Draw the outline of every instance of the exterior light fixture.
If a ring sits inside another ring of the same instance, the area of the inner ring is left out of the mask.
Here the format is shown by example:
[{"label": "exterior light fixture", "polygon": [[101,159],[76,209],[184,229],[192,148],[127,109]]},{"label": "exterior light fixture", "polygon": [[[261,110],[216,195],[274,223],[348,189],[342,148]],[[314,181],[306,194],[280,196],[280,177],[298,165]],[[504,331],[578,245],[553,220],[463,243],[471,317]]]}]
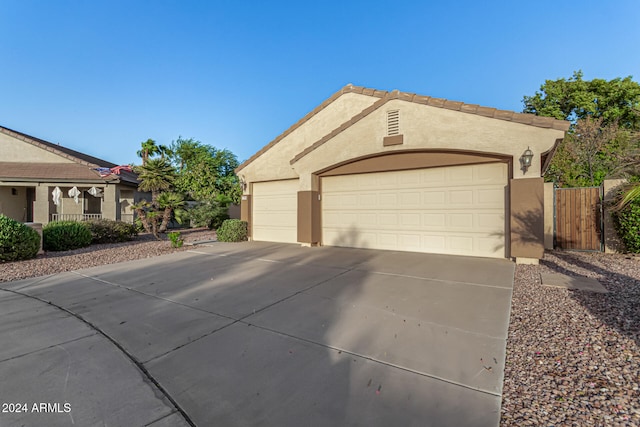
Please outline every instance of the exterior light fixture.
[{"label": "exterior light fixture", "polygon": [[533,157],[534,155],[530,148],[528,147],[524,152],[520,158],[520,160],[523,172],[526,173],[529,167],[531,166]]}]

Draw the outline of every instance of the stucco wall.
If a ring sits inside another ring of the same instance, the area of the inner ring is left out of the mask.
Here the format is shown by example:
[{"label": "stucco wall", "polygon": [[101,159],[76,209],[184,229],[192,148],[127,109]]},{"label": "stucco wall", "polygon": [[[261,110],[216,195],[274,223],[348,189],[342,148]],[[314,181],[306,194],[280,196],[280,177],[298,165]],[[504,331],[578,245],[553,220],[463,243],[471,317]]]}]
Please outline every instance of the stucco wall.
[{"label": "stucco wall", "polygon": [[[301,181],[300,190],[314,190],[311,173],[347,160],[383,152],[391,152],[414,149],[446,149],[492,153],[513,157],[513,179],[540,177],[540,154],[552,148],[556,140],[565,136],[563,131],[532,126],[398,100],[392,100],[296,161],[293,166]],[[400,109],[400,133],[404,135],[403,145],[382,146],[386,133],[387,110]],[[520,168],[519,158],[528,147],[534,152],[533,163],[525,175]],[[286,157],[281,157],[280,162],[287,162]]]},{"label": "stucco wall", "polygon": [[379,98],[352,93],[342,95],[306,122],[294,130],[240,171],[239,175],[249,182],[254,182],[275,180],[296,178],[297,174],[288,162],[298,153],[321,138],[368,106],[374,103]]},{"label": "stucco wall", "polygon": [[24,162],[27,158],[30,162],[39,163],[73,163],[72,161],[63,157],[30,144],[2,133],[0,133],[0,152],[1,154],[0,161],[9,162]]},{"label": "stucco wall", "polygon": [[550,250],[554,249],[554,234],[555,230],[554,223],[555,218],[554,194],[555,191],[553,183],[549,182],[544,184],[544,248]]}]

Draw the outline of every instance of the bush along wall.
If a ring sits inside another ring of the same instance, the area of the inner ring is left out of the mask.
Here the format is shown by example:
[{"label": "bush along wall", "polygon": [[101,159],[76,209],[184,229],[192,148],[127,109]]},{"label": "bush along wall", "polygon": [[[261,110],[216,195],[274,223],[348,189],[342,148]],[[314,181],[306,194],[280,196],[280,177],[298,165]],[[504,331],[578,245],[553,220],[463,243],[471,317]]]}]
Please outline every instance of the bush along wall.
[{"label": "bush along wall", "polygon": [[224,221],[220,227],[216,230],[217,236],[217,240],[223,242],[237,242],[246,241],[248,238],[248,222],[235,219],[229,219]]},{"label": "bush along wall", "polygon": [[0,262],[16,261],[35,258],[40,248],[40,236],[38,232],[22,223],[9,218],[4,215],[0,214]]},{"label": "bush along wall", "polygon": [[57,221],[49,223],[43,227],[43,245],[45,250],[56,251],[63,251],[81,248],[91,245],[92,239],[92,234],[87,224],[75,221]]},{"label": "bush along wall", "polygon": [[128,241],[132,240],[138,233],[135,225],[128,223],[106,219],[88,220],[85,223],[90,229],[92,236],[92,243],[114,243]]}]

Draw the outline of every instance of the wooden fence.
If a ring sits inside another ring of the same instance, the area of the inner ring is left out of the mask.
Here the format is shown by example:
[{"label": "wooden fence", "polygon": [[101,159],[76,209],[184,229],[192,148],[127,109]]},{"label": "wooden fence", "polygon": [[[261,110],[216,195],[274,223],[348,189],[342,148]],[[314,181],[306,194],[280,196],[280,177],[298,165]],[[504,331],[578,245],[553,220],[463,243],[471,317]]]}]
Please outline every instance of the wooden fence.
[{"label": "wooden fence", "polygon": [[602,195],[601,187],[587,187],[583,188],[556,188],[554,193],[555,201],[555,246],[561,249],[596,251],[602,251],[602,205],[601,201]]}]

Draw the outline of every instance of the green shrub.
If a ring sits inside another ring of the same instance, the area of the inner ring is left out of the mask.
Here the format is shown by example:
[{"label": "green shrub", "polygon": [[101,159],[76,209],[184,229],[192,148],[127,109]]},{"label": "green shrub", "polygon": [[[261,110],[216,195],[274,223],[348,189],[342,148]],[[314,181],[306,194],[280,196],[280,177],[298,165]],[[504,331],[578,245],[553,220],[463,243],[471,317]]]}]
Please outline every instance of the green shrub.
[{"label": "green shrub", "polygon": [[86,221],[92,235],[92,243],[112,243],[128,241],[132,240],[136,236],[138,232],[135,225],[128,223],[106,219],[99,219]]},{"label": "green shrub", "polygon": [[0,214],[0,262],[22,260],[34,258],[37,254],[40,247],[40,236],[38,232],[22,223]]},{"label": "green shrub", "polygon": [[242,221],[237,219],[228,219],[223,222],[221,226],[217,230],[217,240],[223,242],[235,242],[246,241],[248,237],[248,225],[246,221]]},{"label": "green shrub", "polygon": [[619,211],[613,213],[614,225],[618,234],[618,235],[625,245],[627,250],[634,253],[640,253],[640,201],[636,200],[629,203],[626,207]]},{"label": "green shrub", "polygon": [[170,232],[169,231],[168,236],[171,242],[173,248],[179,248],[183,246],[184,241],[181,237],[181,233],[177,231],[173,231],[175,232]]},{"label": "green shrub", "polygon": [[203,201],[188,210],[188,218],[192,227],[207,227],[210,229],[216,229],[220,227],[225,220],[229,218],[227,206],[221,204],[216,201]]},{"label": "green shrub", "polygon": [[90,245],[92,240],[92,234],[87,224],[75,221],[53,221],[43,227],[43,245],[45,250],[58,251],[65,251],[85,247]]}]

